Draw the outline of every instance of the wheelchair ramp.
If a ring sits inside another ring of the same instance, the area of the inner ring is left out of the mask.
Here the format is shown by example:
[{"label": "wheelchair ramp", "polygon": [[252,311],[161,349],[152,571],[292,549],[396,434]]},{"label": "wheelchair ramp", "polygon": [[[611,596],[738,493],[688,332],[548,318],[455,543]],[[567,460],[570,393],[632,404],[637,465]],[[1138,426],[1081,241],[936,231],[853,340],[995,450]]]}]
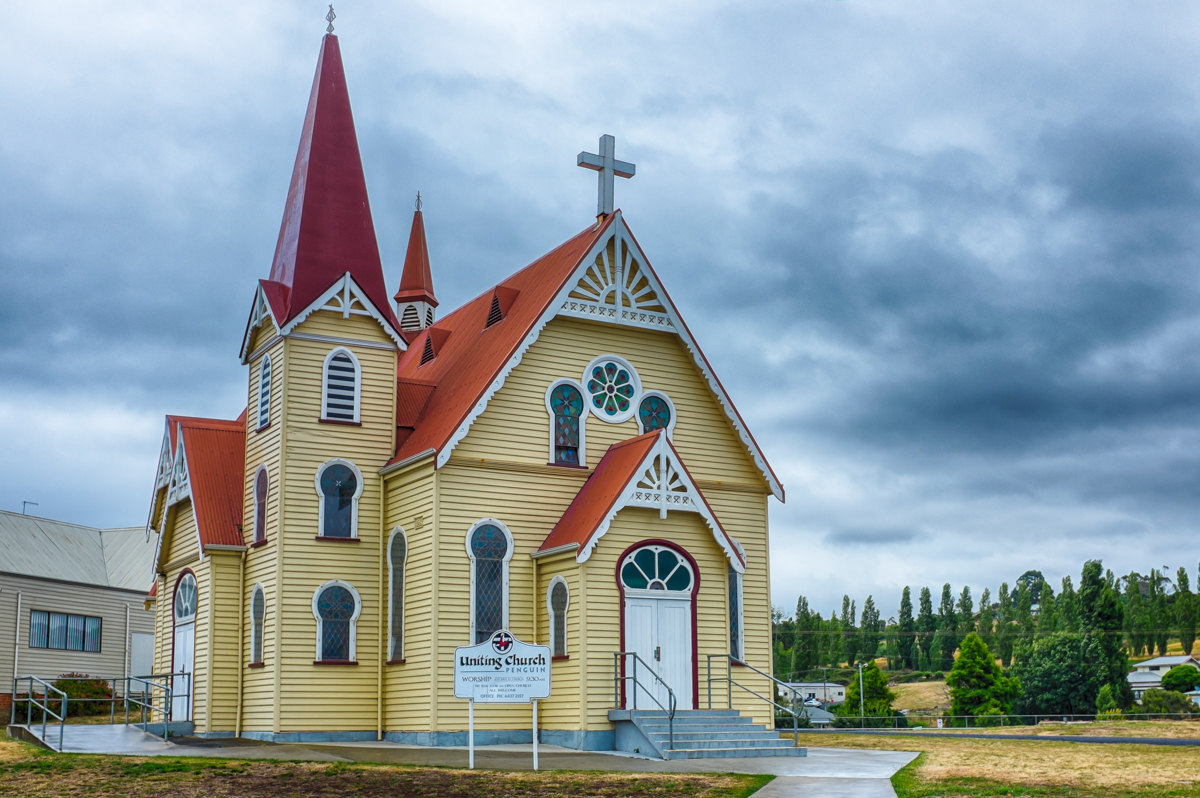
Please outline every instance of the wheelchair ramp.
[{"label": "wheelchair ramp", "polygon": [[140,755],[153,755],[175,751],[177,747],[158,736],[154,736],[143,731],[139,726],[118,724],[76,725],[68,724],[62,728],[62,745],[60,750],[60,726],[47,724],[44,738],[42,724],[28,725],[13,725],[8,727],[8,735],[53,751],[68,753],[82,753]]}]

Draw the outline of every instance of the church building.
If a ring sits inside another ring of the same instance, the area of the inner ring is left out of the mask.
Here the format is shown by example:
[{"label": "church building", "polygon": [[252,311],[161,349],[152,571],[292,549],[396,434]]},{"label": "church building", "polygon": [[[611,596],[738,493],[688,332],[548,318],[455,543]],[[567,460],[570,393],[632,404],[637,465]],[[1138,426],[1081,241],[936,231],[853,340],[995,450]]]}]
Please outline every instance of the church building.
[{"label": "church building", "polygon": [[[575,235],[518,271],[497,270],[495,283],[451,313],[438,304],[419,202],[397,291],[389,297],[372,218],[338,41],[331,32],[323,40],[273,261],[251,298],[240,356],[246,375],[246,410],[232,420],[167,415],[149,520],[155,553],[155,673],[179,673],[172,720],[195,722],[195,734],[279,741],[385,740],[428,745],[465,745],[469,704],[453,696],[454,648],[487,641],[498,629],[552,649],[552,695],[539,703],[539,741],[581,749],[612,749],[616,743],[611,711],[628,705],[631,690],[645,690],[637,706],[651,709],[669,685],[680,710],[730,707],[773,729],[771,705],[727,682],[727,678],[769,697],[771,635],[767,502],[784,491],[612,198],[614,176],[632,176],[633,165],[614,160],[613,137],[603,137],[599,155],[580,154],[580,163],[599,172],[599,214]],[[475,706],[476,744],[529,743],[532,723],[527,707]],[[629,688],[618,652],[638,653],[643,687]]]}]

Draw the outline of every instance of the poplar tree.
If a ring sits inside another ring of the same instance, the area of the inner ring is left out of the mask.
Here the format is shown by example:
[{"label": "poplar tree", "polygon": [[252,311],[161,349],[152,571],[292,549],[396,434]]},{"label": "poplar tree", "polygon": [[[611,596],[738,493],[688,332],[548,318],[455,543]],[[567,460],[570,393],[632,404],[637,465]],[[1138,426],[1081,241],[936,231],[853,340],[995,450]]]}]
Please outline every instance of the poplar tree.
[{"label": "poplar tree", "polygon": [[994,645],[994,611],[991,605],[990,589],[985,588],[981,596],[978,624],[978,633],[983,643],[991,650]]},{"label": "poplar tree", "polygon": [[1104,684],[1109,684],[1120,708],[1127,709],[1133,704],[1132,690],[1126,677],[1129,668],[1127,655],[1122,651],[1120,637],[1123,625],[1123,607],[1114,589],[1115,585],[1101,577],[1102,562],[1093,560],[1084,564],[1078,596],[1083,661],[1090,663],[1093,683],[1092,701]]},{"label": "poplar tree", "polygon": [[934,635],[937,625],[933,614],[931,593],[928,587],[922,587],[919,599],[919,610],[917,620],[917,628],[922,662],[920,669],[924,671],[933,670],[933,656],[932,651]]},{"label": "poplar tree", "polygon": [[1165,586],[1167,579],[1161,571],[1151,570],[1151,586],[1153,605],[1153,640],[1157,645],[1159,656],[1166,656],[1171,626],[1171,614],[1168,606]]},{"label": "poplar tree", "polygon": [[941,639],[939,649],[936,653],[940,656],[938,670],[947,671],[953,666],[954,657],[953,656],[958,644],[957,627],[957,615],[955,611],[955,604],[950,584],[946,583],[943,587],[939,609],[939,634]]},{"label": "poplar tree", "polygon": [[858,658],[864,662],[870,662],[876,658],[878,651],[881,628],[880,615],[873,601],[873,596],[869,595],[864,604],[860,620],[859,629]]},{"label": "poplar tree", "polygon": [[1035,631],[1035,623],[1032,612],[1032,585],[1027,581],[1019,579],[1017,589],[1015,615],[1017,627],[1019,644],[1021,649],[1027,649],[1033,642]]},{"label": "poplar tree", "polygon": [[1002,583],[998,592],[999,613],[996,632],[997,646],[1003,667],[1007,668],[1011,665],[1014,645],[1013,612],[1012,601],[1007,583]]},{"label": "poplar tree", "polygon": [[1043,638],[1058,631],[1055,596],[1052,589],[1048,582],[1043,582],[1041,586],[1041,592],[1038,604],[1039,609],[1036,634],[1037,638]]},{"label": "poplar tree", "polygon": [[912,670],[916,668],[917,658],[914,654],[914,650],[917,649],[915,636],[916,628],[910,589],[907,585],[903,590],[899,612],[898,637],[897,641],[900,655],[903,663],[902,667]]},{"label": "poplar tree", "polygon": [[1180,567],[1177,572],[1175,606],[1175,612],[1176,622],[1184,655],[1191,655],[1196,636],[1195,597],[1191,592],[1188,573],[1185,567]]},{"label": "poplar tree", "polygon": [[855,603],[845,594],[843,598],[841,623],[843,650],[842,654],[848,668],[853,666],[857,660],[857,633],[855,617],[856,612]]},{"label": "poplar tree", "polygon": [[1123,627],[1130,651],[1135,657],[1141,656],[1146,646],[1144,630],[1146,624],[1144,618],[1145,610],[1141,588],[1141,576],[1136,572],[1131,572],[1126,578],[1125,593]]},{"label": "poplar tree", "polygon": [[825,635],[827,656],[826,664],[831,667],[838,667],[843,661],[843,648],[841,626],[836,611],[831,611],[831,616],[826,625],[826,631]]},{"label": "poplar tree", "polygon": [[969,586],[964,586],[958,600],[958,639],[956,643],[961,644],[961,640],[974,631],[974,605]]},{"label": "poplar tree", "polygon": [[814,633],[813,616],[806,597],[799,596],[795,617],[795,631],[791,669],[793,680],[806,680],[806,672],[816,667],[816,637]]},{"label": "poplar tree", "polygon": [[1065,576],[1062,581],[1061,590],[1056,605],[1057,624],[1060,630],[1066,632],[1079,632],[1079,613],[1077,597],[1070,576]]}]

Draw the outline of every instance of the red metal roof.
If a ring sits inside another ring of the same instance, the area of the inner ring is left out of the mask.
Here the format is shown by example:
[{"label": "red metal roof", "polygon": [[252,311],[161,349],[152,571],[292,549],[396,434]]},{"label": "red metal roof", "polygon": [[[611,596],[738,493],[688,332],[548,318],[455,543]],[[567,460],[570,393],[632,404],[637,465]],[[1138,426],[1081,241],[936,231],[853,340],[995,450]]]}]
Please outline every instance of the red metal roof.
[{"label": "red metal roof", "polygon": [[572,544],[583,548],[610,511],[629,483],[636,476],[638,468],[652,451],[659,437],[659,431],[653,431],[615,444],[609,448],[561,518],[543,542],[539,550],[543,551]]},{"label": "red metal roof", "polygon": [[245,420],[226,420],[171,417],[179,422],[187,462],[190,493],[202,546],[213,545],[246,545],[242,533],[245,448]]},{"label": "red metal roof", "polygon": [[411,302],[424,301],[435,307],[439,304],[435,298],[422,212],[418,209],[414,214],[399,290],[394,296],[395,302]]},{"label": "red metal roof", "polygon": [[275,286],[266,293],[279,326],[285,326],[347,272],[396,331],[400,327],[389,304],[337,38],[331,34],[324,36],[269,279]]},{"label": "red metal roof", "polygon": [[[463,422],[538,321],[585,255],[605,233],[614,218],[611,214],[601,225],[590,227],[499,284],[517,293],[503,292],[513,298],[503,321],[486,328],[486,322],[496,288],[491,288],[418,335],[401,356],[397,370],[401,379],[417,380],[435,385],[414,432],[399,443],[393,463],[431,448],[440,450]],[[437,356],[422,366],[421,359],[426,337],[432,335],[437,346]]]}]

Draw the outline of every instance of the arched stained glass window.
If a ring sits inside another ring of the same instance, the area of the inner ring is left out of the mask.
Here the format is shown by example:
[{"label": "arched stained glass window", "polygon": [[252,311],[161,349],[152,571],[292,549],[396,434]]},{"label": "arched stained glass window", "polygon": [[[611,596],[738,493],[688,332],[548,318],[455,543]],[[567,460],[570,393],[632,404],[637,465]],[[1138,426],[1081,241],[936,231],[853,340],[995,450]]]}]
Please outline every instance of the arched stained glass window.
[{"label": "arched stained glass window", "polygon": [[621,569],[621,580],[626,589],[641,590],[683,592],[691,592],[693,579],[690,567],[686,561],[674,551],[664,546],[653,545],[641,548],[626,557]]},{"label": "arched stained glass window", "polygon": [[269,483],[268,474],[266,468],[260,468],[255,479],[255,506],[254,529],[254,542],[260,542],[265,540],[265,529]]},{"label": "arched stained glass window", "polygon": [[195,578],[192,574],[188,573],[182,577],[177,586],[174,603],[174,614],[176,622],[188,622],[194,620],[197,612],[197,584]]},{"label": "arched stained glass window", "polygon": [[651,394],[644,397],[639,406],[639,419],[644,432],[662,429],[668,429],[671,421],[671,408],[665,399],[660,396]]},{"label": "arched stained glass window", "polygon": [[743,656],[742,649],[741,591],[741,576],[731,565],[728,569],[728,595],[729,605],[730,655],[736,660],[741,660]]},{"label": "arched stained glass window", "polygon": [[251,605],[251,664],[258,664],[263,662],[263,630],[265,619],[265,596],[261,585],[256,585],[253,594]]},{"label": "arched stained glass window", "polygon": [[405,566],[407,551],[407,543],[404,533],[398,529],[393,535],[389,551],[390,583],[389,610],[389,661],[404,659],[404,604]]},{"label": "arched stained glass window", "polygon": [[496,631],[504,627],[505,619],[505,573],[509,550],[509,543],[505,532],[493,524],[482,524],[474,529],[470,536],[469,547],[473,570],[473,590],[474,600],[472,624],[476,643],[484,642]]},{"label": "arched stained glass window", "polygon": [[323,515],[322,537],[353,538],[354,502],[358,488],[357,476],[351,468],[340,463],[333,463],[324,468],[319,477]]},{"label": "arched stained glass window", "polygon": [[351,635],[351,626],[356,613],[356,600],[353,594],[343,586],[335,584],[328,586],[321,590],[317,598],[316,604],[319,621],[319,660],[347,661],[352,658]]},{"label": "arched stained glass window", "polygon": [[565,581],[557,577],[552,583],[549,602],[551,614],[552,634],[552,656],[567,656],[566,635],[566,615],[569,599],[568,589]]},{"label": "arched stained glass window", "polygon": [[615,362],[610,361],[594,365],[589,375],[586,387],[594,407],[609,416],[617,416],[627,412],[636,393],[636,388],[629,370]]},{"label": "arched stained glass window", "polygon": [[569,383],[564,383],[555,387],[551,392],[549,402],[554,421],[554,463],[559,464],[580,465],[580,430],[584,405],[582,395],[578,389]]}]

